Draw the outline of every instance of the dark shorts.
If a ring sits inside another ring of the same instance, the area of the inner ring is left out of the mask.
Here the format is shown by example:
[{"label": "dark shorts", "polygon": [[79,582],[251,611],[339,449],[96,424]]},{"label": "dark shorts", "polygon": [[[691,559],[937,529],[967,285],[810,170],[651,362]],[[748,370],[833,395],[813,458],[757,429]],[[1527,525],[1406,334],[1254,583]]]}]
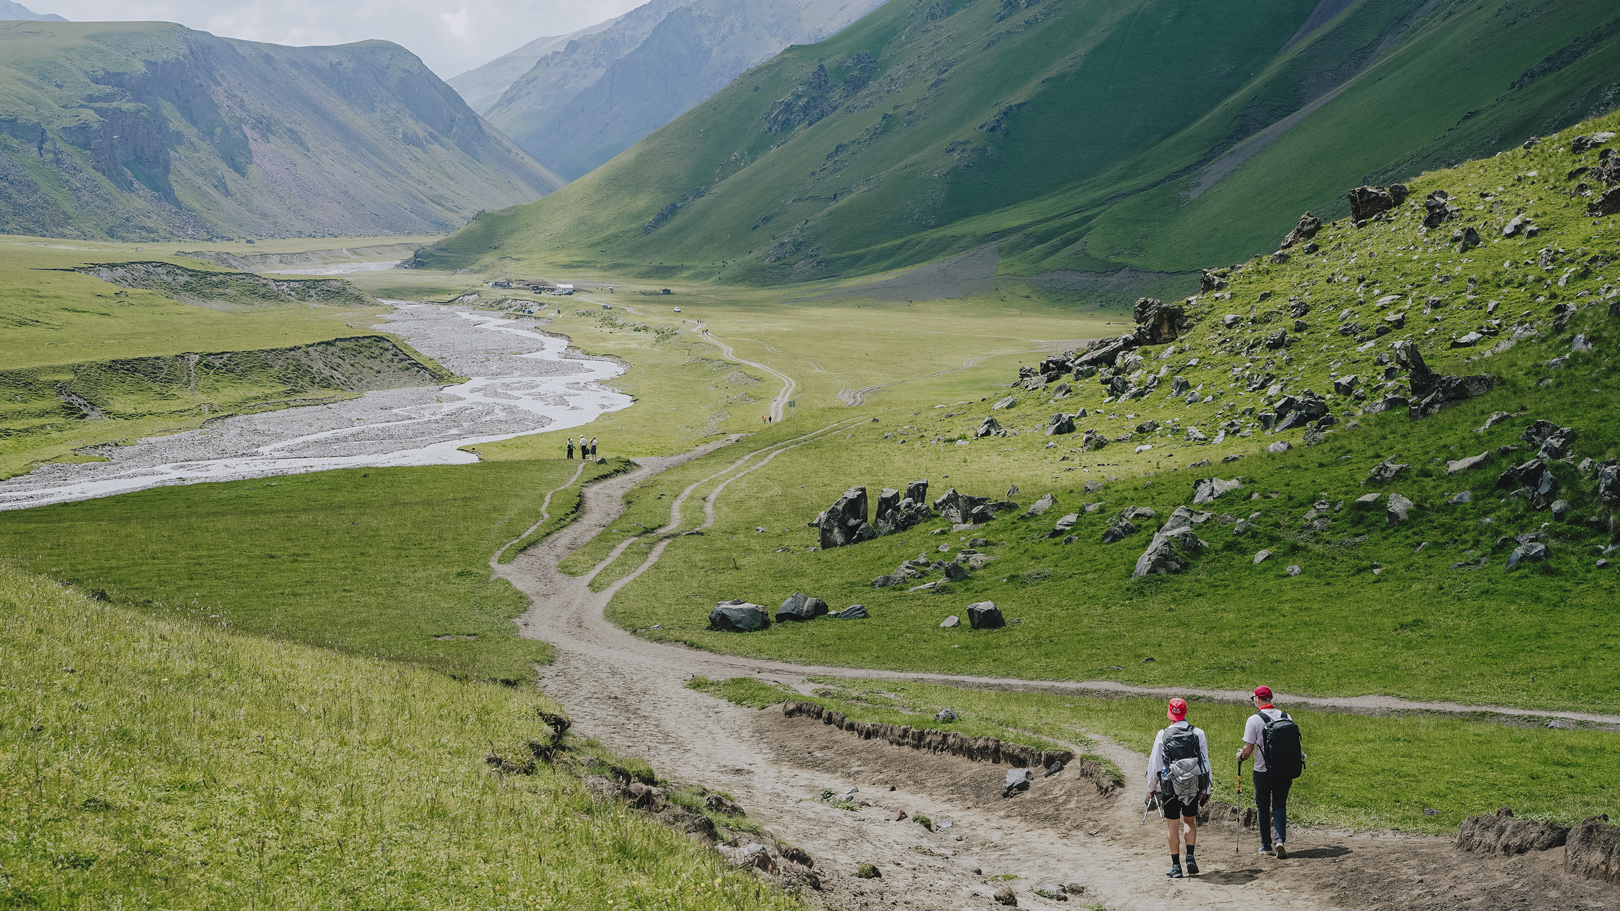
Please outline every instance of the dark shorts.
[{"label": "dark shorts", "polygon": [[1173,796],[1161,801],[1162,818],[1169,819],[1195,818],[1198,814],[1197,798],[1185,802]]}]

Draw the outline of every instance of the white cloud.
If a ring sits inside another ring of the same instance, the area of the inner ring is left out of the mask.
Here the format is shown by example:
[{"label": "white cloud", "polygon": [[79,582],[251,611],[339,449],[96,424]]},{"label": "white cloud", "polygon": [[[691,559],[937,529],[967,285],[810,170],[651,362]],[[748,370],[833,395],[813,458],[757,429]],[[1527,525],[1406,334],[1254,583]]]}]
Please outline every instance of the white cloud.
[{"label": "white cloud", "polygon": [[646,0],[459,0],[285,0],[22,0],[34,12],[59,14],[73,21],[172,21],[221,36],[288,45],[336,45],[371,39],[393,40],[417,54],[441,77],[448,78],[483,64],[541,36],[565,34],[627,12]]}]

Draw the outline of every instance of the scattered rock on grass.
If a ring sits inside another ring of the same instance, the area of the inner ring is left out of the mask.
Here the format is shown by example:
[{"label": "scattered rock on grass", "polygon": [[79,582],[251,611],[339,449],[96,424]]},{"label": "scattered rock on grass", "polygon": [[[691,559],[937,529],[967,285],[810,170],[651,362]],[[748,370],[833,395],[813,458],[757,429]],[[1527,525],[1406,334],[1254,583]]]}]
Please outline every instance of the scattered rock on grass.
[{"label": "scattered rock on grass", "polygon": [[771,621],[766,609],[762,606],[737,599],[721,602],[709,614],[710,629],[720,631],[749,632],[767,629]]},{"label": "scattered rock on grass", "polygon": [[855,604],[834,615],[835,619],[842,620],[847,620],[866,619],[869,615],[867,609],[861,604]]},{"label": "scattered rock on grass", "polygon": [[1532,541],[1516,547],[1509,557],[1507,563],[1507,569],[1511,570],[1521,563],[1526,562],[1543,562],[1549,557],[1549,550],[1544,543]]},{"label": "scattered rock on grass", "polygon": [[775,615],[776,622],[794,621],[799,622],[808,621],[829,613],[828,605],[821,599],[807,596],[801,592],[796,592],[782,603]]},{"label": "scattered rock on grass", "polygon": [[1196,506],[1209,503],[1226,493],[1241,488],[1242,484],[1240,479],[1225,480],[1218,478],[1208,478],[1195,481],[1193,502]]},{"label": "scattered rock on grass", "polygon": [[1446,472],[1448,476],[1492,464],[1496,457],[1493,451],[1488,450],[1478,455],[1457,460],[1448,461],[1446,465]]},{"label": "scattered rock on grass", "polygon": [[1002,613],[993,602],[986,601],[971,604],[966,608],[971,629],[994,629],[1004,627],[1006,623]]},{"label": "scattered rock on grass", "polygon": [[1057,503],[1055,496],[1051,493],[1047,493],[1040,498],[1023,514],[1022,518],[1034,518],[1042,515]]},{"label": "scattered rock on grass", "polygon": [[1406,520],[1411,510],[1414,506],[1413,501],[1398,493],[1391,493],[1386,510],[1386,516],[1387,524],[1391,526],[1400,524]]},{"label": "scattered rock on grass", "polygon": [[939,624],[940,628],[953,628],[958,626],[960,622],[959,616],[951,615]]}]

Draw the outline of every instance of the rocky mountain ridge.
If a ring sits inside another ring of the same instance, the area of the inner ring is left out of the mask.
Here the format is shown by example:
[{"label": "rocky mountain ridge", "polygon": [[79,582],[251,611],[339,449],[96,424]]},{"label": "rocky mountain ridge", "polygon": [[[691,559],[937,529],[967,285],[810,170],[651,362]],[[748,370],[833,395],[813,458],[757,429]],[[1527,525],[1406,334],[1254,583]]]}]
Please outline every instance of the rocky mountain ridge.
[{"label": "rocky mountain ridge", "polygon": [[772,0],[655,0],[539,59],[532,69],[514,82],[486,112],[488,118],[537,159],[571,180],[591,170],[726,86],[734,78],[789,46],[821,41],[878,7],[883,0],[801,0],[790,4]]},{"label": "rocky mountain ridge", "polygon": [[0,232],[123,240],[193,237],[416,234],[450,230],[479,210],[533,200],[561,183],[487,124],[411,53],[384,41],[333,48],[291,48],[226,39],[165,23],[15,23],[0,25],[0,130],[0,177],[9,189],[0,202]]}]

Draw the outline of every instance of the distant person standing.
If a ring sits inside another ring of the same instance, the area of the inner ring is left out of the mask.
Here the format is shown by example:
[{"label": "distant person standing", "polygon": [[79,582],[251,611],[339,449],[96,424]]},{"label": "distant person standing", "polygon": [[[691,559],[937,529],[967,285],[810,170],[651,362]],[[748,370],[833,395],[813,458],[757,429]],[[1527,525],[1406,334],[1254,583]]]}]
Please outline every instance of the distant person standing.
[{"label": "distant person standing", "polygon": [[574,442],[571,436],[566,439],[566,455],[568,460],[572,460],[574,456]]},{"label": "distant person standing", "polygon": [[590,456],[594,459],[597,455],[597,438],[592,437],[589,442]]},{"label": "distant person standing", "polygon": [[1167,716],[1172,723],[1158,733],[1150,753],[1147,776],[1150,795],[1157,794],[1167,827],[1167,841],[1171,856],[1171,866],[1166,875],[1170,878],[1180,878],[1184,875],[1181,854],[1181,828],[1184,823],[1187,828],[1185,841],[1186,873],[1193,876],[1199,872],[1195,857],[1198,808],[1209,799],[1211,777],[1206,734],[1186,721],[1187,703],[1180,697],[1168,702]]},{"label": "distant person standing", "polygon": [[1262,846],[1259,853],[1283,859],[1287,857],[1286,840],[1286,806],[1292,783],[1303,771],[1306,755],[1302,748],[1299,729],[1290,716],[1272,705],[1272,691],[1267,685],[1256,686],[1251,698],[1257,712],[1248,719],[1243,736],[1244,746],[1237,756],[1239,763],[1254,757],[1253,776]]},{"label": "distant person standing", "polygon": [[586,458],[587,452],[587,440],[586,436],[582,434],[578,442],[581,459]]}]

